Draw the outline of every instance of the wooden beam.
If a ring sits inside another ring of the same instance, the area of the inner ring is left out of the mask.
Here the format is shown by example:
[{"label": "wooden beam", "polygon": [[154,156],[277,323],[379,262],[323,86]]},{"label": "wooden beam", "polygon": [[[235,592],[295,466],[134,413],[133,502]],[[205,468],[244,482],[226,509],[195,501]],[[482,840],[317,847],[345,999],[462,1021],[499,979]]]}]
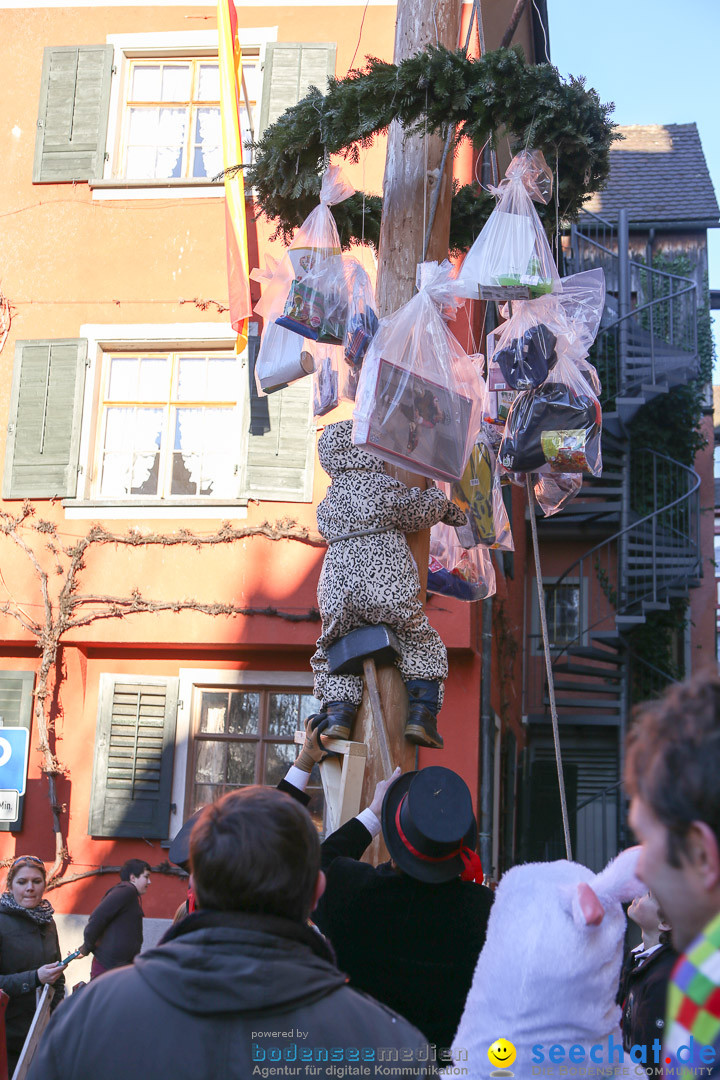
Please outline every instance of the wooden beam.
[{"label": "wooden beam", "polygon": [[[395,121],[390,127],[383,187],[383,213],[380,236],[377,295],[379,314],[383,316],[391,313],[410,300],[414,292],[417,264],[422,261],[425,233],[435,183],[442,186],[426,259],[442,261],[448,253],[452,188],[453,155],[448,153],[443,175],[438,175],[445,141],[438,136],[407,136]],[[462,0],[398,0],[394,57],[395,63],[416,54],[429,44],[441,44],[456,50],[459,41]],[[390,758],[405,771],[416,768],[416,747],[403,739],[407,712],[407,696],[398,670],[394,666],[378,669],[377,680],[387,730]],[[369,747],[362,801],[365,806],[371,801],[376,783],[385,776],[382,756],[374,734],[372,713],[366,688],[355,729],[355,738],[364,740]],[[424,598],[427,579],[429,544],[429,529],[409,536],[408,540],[419,571],[421,587],[420,596]],[[379,837],[373,842],[365,858],[375,863],[389,857]],[[426,478],[398,470],[391,472],[409,486],[426,487]]]}]

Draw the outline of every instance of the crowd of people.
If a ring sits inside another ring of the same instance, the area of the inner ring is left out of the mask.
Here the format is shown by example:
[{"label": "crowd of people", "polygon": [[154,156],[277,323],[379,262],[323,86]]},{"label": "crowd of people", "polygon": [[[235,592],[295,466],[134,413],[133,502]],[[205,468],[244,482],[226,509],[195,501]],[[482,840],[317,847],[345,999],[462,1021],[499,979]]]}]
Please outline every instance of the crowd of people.
[{"label": "crowd of people", "polygon": [[[437,765],[381,781],[369,806],[321,843],[304,805],[310,770],[323,757],[322,732],[309,729],[299,757],[277,789],[249,787],[228,794],[199,813],[185,832],[192,896],[158,946],[142,952],[142,895],[149,884],[149,865],[138,860],[129,861],[88,922],[81,951],[94,953],[91,982],[63,1001],[64,977],[52,908],[44,898],[45,868],[40,859],[24,855],[13,862],[0,903],[0,987],[10,996],[5,1019],[10,1077],[35,1012],[37,987],[52,985],[55,1009],[30,1066],[29,1080],[125,1080],[132,1074],[200,1080],[214,1078],[430,1076],[440,1070],[479,1079],[504,1060],[513,1067],[492,1075],[534,1076],[531,1060],[514,1060],[513,1030],[499,1031],[492,1052],[457,1060],[450,1049],[462,1017],[465,1027],[479,998],[483,945],[497,939],[503,883],[495,907],[475,851],[477,832],[470,791],[458,774]],[[682,1078],[720,1076],[720,677],[708,672],[671,688],[662,698],[637,710],[626,750],[625,783],[630,802],[630,823],[641,849],[628,855],[638,879],[628,913],[643,938],[614,972],[618,997],[608,1016],[636,1071]],[[581,884],[571,913],[590,934],[603,920],[603,905],[588,884]],[[373,838],[381,832],[391,860],[376,868],[359,860]],[[512,968],[499,992],[528,1004],[523,971]],[[561,1044],[563,1031],[547,1030],[542,1043]],[[528,1022],[518,1006],[517,1033]],[[620,1072],[613,1057],[603,1067]]]}]

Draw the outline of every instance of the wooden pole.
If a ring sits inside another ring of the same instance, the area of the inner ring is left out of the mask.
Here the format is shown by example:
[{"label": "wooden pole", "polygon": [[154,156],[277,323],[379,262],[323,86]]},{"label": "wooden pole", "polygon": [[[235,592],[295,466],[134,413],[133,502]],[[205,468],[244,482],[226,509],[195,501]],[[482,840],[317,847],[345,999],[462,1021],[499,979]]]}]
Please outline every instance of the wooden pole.
[{"label": "wooden pole", "polygon": [[[380,316],[389,314],[411,299],[414,291],[417,265],[422,260],[425,235],[435,183],[442,185],[426,259],[442,261],[448,252],[452,190],[452,154],[447,154],[443,176],[439,174],[445,140],[437,136],[406,136],[399,124],[395,122],[390,126],[383,189],[383,214],[380,234],[377,297]],[[394,58],[395,63],[416,54],[429,44],[442,44],[454,50],[458,47],[463,0],[398,0]],[[415,747],[403,738],[408,706],[405,689],[396,667],[378,670],[378,686],[385,717],[391,758],[405,771],[416,767]],[[368,750],[362,805],[369,805],[377,781],[383,778],[382,756],[373,732],[373,722],[366,689],[356,725],[354,738],[365,740]],[[407,537],[418,567],[423,597],[427,581],[429,546],[429,530]],[[392,473],[409,486],[426,487],[425,478],[397,469]],[[367,856],[374,862],[388,857],[380,841],[375,841]]]}]

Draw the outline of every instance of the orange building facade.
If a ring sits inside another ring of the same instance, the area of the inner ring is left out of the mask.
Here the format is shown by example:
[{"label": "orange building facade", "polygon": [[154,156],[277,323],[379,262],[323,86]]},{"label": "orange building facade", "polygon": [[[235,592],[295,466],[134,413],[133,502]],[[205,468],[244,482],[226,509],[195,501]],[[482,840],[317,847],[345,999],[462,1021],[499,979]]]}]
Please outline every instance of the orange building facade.
[{"label": "orange building facade", "polygon": [[[193,809],[239,783],[276,783],[294,757],[293,734],[314,706],[309,662],[319,630],[315,594],[323,550],[298,538],[271,538],[258,529],[265,523],[314,532],[316,507],[329,481],[318,464],[314,443],[326,419],[313,417],[309,380],[262,400],[253,391],[252,367],[258,324],[245,352],[236,356],[227,311],[223,187],[211,180],[221,169],[215,7],[207,4],[0,6],[7,92],[0,106],[5,153],[0,185],[0,286],[8,333],[0,332],[0,398],[5,464],[0,541],[0,712],[4,724],[31,727],[28,782],[19,820],[2,826],[0,858],[29,852],[54,861],[52,818],[34,709],[44,628],[59,616],[72,622],[60,637],[59,683],[51,679],[59,817],[68,852],[65,877],[88,874],[51,892],[57,912],[87,916],[112,881],[91,872],[140,856],[156,867],[166,860],[167,841]],[[367,54],[392,60],[395,5],[297,2],[286,6],[237,3],[246,79],[245,131],[255,133],[326,74],[342,75]],[[420,752],[420,764],[441,763],[460,771],[476,795],[480,776],[480,607],[431,596],[426,610],[448,646],[450,670],[441,722],[446,748],[442,753]],[[168,919],[185,893],[182,879],[158,875],[145,901],[146,917]],[[385,144],[382,138],[347,170],[356,186],[381,191]],[[280,252],[272,223],[254,218],[247,202],[251,267]],[[498,566],[498,588],[514,630],[522,626],[522,588],[509,587]],[[496,816],[514,801],[496,755]],[[71,591],[66,586],[76,544],[93,532]],[[520,733],[520,694],[502,709]],[[219,603],[254,612],[231,615],[200,610]],[[516,566],[524,565],[524,530],[518,530]],[[228,540],[223,524],[250,534]],[[522,23],[518,37],[531,52],[528,27]],[[473,163],[467,153],[456,166],[469,173]],[[27,499],[33,514],[17,523]],[[206,542],[188,544],[188,532]]]}]

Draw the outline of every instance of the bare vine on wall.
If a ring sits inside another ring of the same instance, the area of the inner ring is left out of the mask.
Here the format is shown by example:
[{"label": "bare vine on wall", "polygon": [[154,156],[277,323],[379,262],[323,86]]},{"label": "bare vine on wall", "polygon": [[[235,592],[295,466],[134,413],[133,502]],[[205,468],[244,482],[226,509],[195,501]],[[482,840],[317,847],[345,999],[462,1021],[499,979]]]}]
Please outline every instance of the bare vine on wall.
[{"label": "bare vine on wall", "polygon": [[[63,542],[54,522],[35,518],[35,508],[27,500],[15,516],[0,509],[0,535],[15,545],[26,558],[37,581],[42,603],[35,605],[15,599],[0,571],[0,579],[10,599],[0,603],[0,614],[14,619],[34,638],[41,655],[34,696],[33,712],[52,812],[56,857],[48,876],[49,883],[58,879],[69,856],[59,818],[64,809],[58,803],[55,779],[66,771],[55,754],[54,703],[61,682],[60,651],[65,634],[96,622],[141,613],[193,611],[213,616],[231,617],[261,615],[295,622],[320,620],[316,607],[303,611],[285,611],[271,606],[249,607],[222,601],[208,603],[188,596],[171,599],[150,599],[135,587],[126,595],[81,592],[80,585],[88,554],[112,544],[115,548],[184,547],[204,548],[231,545],[248,537],[261,536],[272,541],[290,540],[317,547],[325,546],[322,537],[288,519],[259,525],[235,527],[225,521],[215,533],[199,535],[185,528],[169,534],[133,530],[118,534],[94,523],[86,534],[68,543]],[[28,607],[40,606],[39,616],[30,613]]]}]

